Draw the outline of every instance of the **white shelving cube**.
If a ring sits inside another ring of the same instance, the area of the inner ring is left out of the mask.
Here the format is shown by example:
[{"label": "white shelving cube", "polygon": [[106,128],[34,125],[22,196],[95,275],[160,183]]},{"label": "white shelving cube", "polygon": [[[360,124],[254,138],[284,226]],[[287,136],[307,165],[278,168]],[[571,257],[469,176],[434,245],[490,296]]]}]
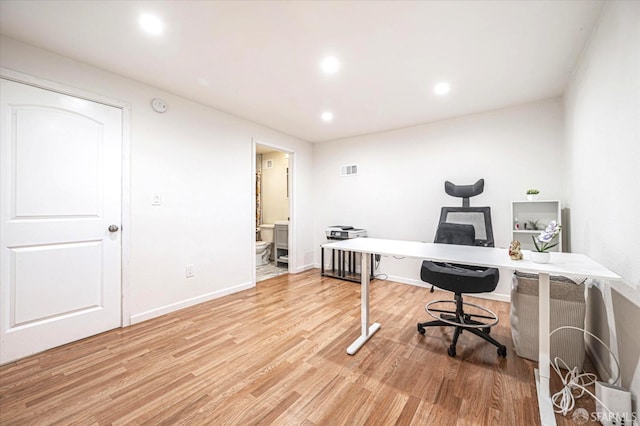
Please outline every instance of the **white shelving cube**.
[{"label": "white shelving cube", "polygon": [[[535,250],[532,238],[540,234],[553,219],[561,226],[561,203],[557,200],[534,200],[532,201],[512,201],[511,206],[511,232],[512,240],[520,241],[522,250]],[[552,248],[550,251],[562,252],[562,237],[558,235],[557,239],[558,245]],[[537,222],[537,229],[532,229],[532,223]],[[518,219],[519,229],[516,229],[516,218]]]}]

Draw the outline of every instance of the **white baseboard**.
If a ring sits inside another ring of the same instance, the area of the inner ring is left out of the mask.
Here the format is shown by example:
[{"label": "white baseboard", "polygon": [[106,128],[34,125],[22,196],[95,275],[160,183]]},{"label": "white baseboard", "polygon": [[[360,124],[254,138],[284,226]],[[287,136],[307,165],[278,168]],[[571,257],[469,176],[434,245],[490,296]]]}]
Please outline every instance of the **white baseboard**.
[{"label": "white baseboard", "polygon": [[469,294],[470,296],[482,299],[498,301],[509,303],[510,303],[510,294],[495,293],[491,292],[492,293],[483,293]]},{"label": "white baseboard", "polygon": [[[492,293],[479,293],[469,294],[469,296],[490,300],[500,301],[510,303],[510,295],[496,293],[490,292]],[[391,281],[412,285],[425,288],[431,288],[431,285],[426,283],[421,280],[410,279],[402,277],[394,276],[388,276],[387,280]]]},{"label": "white baseboard", "polygon": [[[425,288],[429,288],[432,286],[422,281],[422,280],[384,274],[378,274],[381,275],[385,275],[387,276],[386,280]],[[497,293],[491,292],[493,293],[479,293],[471,295],[474,297],[490,300],[500,301],[510,303],[510,294],[505,294]],[[321,263],[317,263],[312,266],[316,268],[321,268]],[[326,268],[330,268],[327,265]]]},{"label": "white baseboard", "polygon": [[429,288],[432,286],[420,280],[412,279],[404,277],[384,274],[378,274],[381,275],[385,275],[387,276],[386,280],[396,282],[412,285],[425,288]]},{"label": "white baseboard", "polygon": [[315,264],[307,264],[309,265],[305,265],[295,268],[295,270],[291,273],[298,274],[296,273],[300,273],[316,268],[320,268],[320,265],[316,266]]},{"label": "white baseboard", "polygon": [[253,284],[249,282],[243,284],[204,294],[199,296],[156,308],[137,314],[131,315],[130,322],[131,325],[135,324],[166,314],[188,307],[202,303],[211,300],[252,288]]}]

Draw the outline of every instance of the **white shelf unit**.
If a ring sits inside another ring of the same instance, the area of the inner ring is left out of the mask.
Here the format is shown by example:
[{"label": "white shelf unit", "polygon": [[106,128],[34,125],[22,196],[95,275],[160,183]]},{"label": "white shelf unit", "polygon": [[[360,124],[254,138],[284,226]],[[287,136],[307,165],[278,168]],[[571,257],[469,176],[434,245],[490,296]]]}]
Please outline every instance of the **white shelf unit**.
[{"label": "white shelf unit", "polygon": [[[561,226],[561,203],[557,200],[536,200],[532,201],[512,201],[511,206],[511,230],[512,240],[520,241],[522,250],[535,250],[532,237],[540,234],[553,219]],[[562,252],[562,239],[561,235],[557,237],[558,244],[549,251]],[[536,230],[532,229],[532,222],[538,221],[538,226]],[[516,219],[517,217],[520,229],[515,229]]]}]

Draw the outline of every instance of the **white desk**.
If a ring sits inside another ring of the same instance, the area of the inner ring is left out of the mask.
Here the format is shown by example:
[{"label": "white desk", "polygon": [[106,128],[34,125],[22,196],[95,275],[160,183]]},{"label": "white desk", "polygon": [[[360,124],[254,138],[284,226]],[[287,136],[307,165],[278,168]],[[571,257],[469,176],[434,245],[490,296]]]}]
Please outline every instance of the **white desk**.
[{"label": "white desk", "polygon": [[[550,274],[588,277],[614,281],[621,280],[621,277],[582,254],[564,253],[552,253],[550,264],[540,264],[525,260],[515,261],[510,259],[507,249],[427,243],[369,238],[358,238],[323,244],[325,248],[351,251],[361,253],[361,270],[368,271],[370,255],[375,254],[406,257],[479,266],[501,268],[539,274],[539,373],[536,369],[536,377],[541,423],[545,425],[556,425],[549,389],[550,369],[550,287],[549,280]],[[365,272],[361,277],[361,335],[346,349],[350,356],[354,354],[380,329],[380,323],[369,324],[369,275]]]}]

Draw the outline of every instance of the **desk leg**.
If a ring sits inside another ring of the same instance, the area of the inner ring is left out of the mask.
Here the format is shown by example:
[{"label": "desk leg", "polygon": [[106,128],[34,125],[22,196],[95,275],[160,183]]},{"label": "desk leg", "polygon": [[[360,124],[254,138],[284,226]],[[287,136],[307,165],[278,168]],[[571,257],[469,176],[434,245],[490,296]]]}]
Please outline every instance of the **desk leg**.
[{"label": "desk leg", "polygon": [[370,253],[362,253],[361,256],[361,323],[361,334],[347,349],[347,353],[351,355],[355,354],[371,337],[374,333],[378,331],[380,327],[380,323],[374,323],[370,326],[368,325],[369,319],[369,286],[370,278],[367,272],[369,268],[368,262],[369,264]]},{"label": "desk leg", "polygon": [[550,394],[550,323],[550,278],[548,273],[539,273],[539,354],[538,358],[539,364],[539,370],[535,371],[540,416],[542,425],[547,426],[555,426],[556,424],[554,412]]}]

